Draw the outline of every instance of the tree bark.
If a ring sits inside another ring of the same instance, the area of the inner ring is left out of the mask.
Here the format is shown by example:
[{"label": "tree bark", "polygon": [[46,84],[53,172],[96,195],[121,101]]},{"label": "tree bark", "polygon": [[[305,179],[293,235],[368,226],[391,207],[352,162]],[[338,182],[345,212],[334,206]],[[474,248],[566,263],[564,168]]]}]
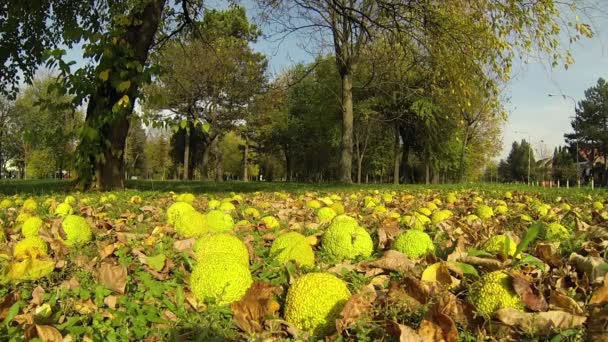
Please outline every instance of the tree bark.
[{"label": "tree bark", "polygon": [[[128,53],[117,51],[113,54],[103,55],[99,65],[115,65],[114,61],[118,58],[124,59],[119,68],[115,66],[108,72],[112,74],[127,73],[125,80],[131,81],[129,88],[123,92],[119,92],[115,89],[110,80],[99,82],[90,97],[86,115],[85,124],[89,129],[89,134],[83,134],[78,150],[79,158],[79,182],[81,188],[87,188],[93,185],[100,190],[110,190],[118,188],[124,188],[124,148],[129,126],[129,118],[138,95],[137,91],[140,85],[141,72],[137,68],[123,69],[127,62],[136,62],[143,66],[146,64],[151,47],[160,22],[165,4],[165,0],[152,0],[147,3],[143,9],[131,14],[141,24],[129,26],[124,36],[118,38],[123,39],[131,49]],[[129,102],[120,110],[114,113],[113,108],[125,95],[129,97]],[[94,169],[94,178],[90,175]]]},{"label": "tree bark", "polygon": [[363,155],[361,154],[357,159],[357,183],[360,184],[361,184],[362,179],[362,169]]},{"label": "tree bark", "polygon": [[190,148],[190,128],[189,126],[185,129],[184,140],[184,146],[183,167],[183,180],[189,180],[189,170],[190,164],[189,166]]},{"label": "tree bark", "polygon": [[354,122],[352,87],[352,77],[350,68],[345,67],[341,74],[342,82],[342,144],[340,164],[340,179],[342,183],[352,184],[352,178],[351,174],[352,170],[353,140],[353,120]]},{"label": "tree bark", "polygon": [[460,158],[459,173],[459,180],[461,183],[464,179],[464,175],[465,171],[464,169],[466,149],[468,143],[469,135],[469,125],[465,126],[465,130],[461,148]]},{"label": "tree bark", "polygon": [[244,182],[248,182],[248,164],[249,146],[247,137],[245,137],[244,141],[243,162],[243,173],[242,177]]},{"label": "tree bark", "polygon": [[398,127],[396,125],[394,132],[395,141],[394,142],[394,165],[393,180],[393,184],[399,184],[400,178],[400,166],[402,155],[402,151],[400,143],[400,136]]},{"label": "tree bark", "polygon": [[431,178],[430,169],[430,161],[428,157],[429,156],[425,157],[425,184],[430,184],[430,176]]}]

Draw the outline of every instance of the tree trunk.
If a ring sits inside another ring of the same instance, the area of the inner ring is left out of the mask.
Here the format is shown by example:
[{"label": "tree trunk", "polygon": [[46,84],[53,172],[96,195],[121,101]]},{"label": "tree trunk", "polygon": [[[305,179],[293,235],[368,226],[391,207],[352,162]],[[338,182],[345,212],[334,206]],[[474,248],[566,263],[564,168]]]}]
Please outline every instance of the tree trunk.
[{"label": "tree trunk", "polygon": [[244,182],[248,182],[248,160],[249,150],[248,139],[246,138],[244,139],[245,145],[244,143],[243,158],[243,180]]},{"label": "tree trunk", "polygon": [[426,157],[425,160],[425,184],[430,184],[430,176],[431,178],[430,169],[430,161],[428,157]]},{"label": "tree trunk", "polygon": [[465,128],[465,130],[461,148],[460,158],[459,173],[459,180],[461,183],[464,179],[465,170],[464,169],[466,148],[468,143],[469,135],[469,127],[468,124]]},{"label": "tree trunk", "polygon": [[349,184],[352,183],[352,178],[351,174],[352,170],[353,140],[353,122],[354,118],[353,107],[352,78],[350,67],[345,67],[342,71],[341,75],[342,83],[342,144],[340,166],[340,178],[341,182]]},{"label": "tree trunk", "polygon": [[393,180],[393,184],[399,184],[400,170],[400,164],[402,156],[402,152],[400,144],[400,136],[398,128],[399,127],[395,127],[394,138],[395,136],[394,155],[394,165]]},{"label": "tree trunk", "polygon": [[[129,126],[129,119],[138,95],[137,91],[140,85],[141,73],[137,68],[127,69],[123,66],[135,63],[144,66],[148,60],[149,50],[153,43],[162,15],[166,0],[154,0],[148,2],[142,9],[129,15],[139,21],[139,25],[132,25],[127,28],[125,34],[121,38],[130,49],[121,46],[111,53],[102,55],[100,65],[112,66],[109,70],[109,79],[98,82],[89,99],[83,133],[78,149],[78,158],[79,184],[82,189],[87,188],[92,185],[101,190],[110,190],[124,187],[124,152],[125,142]],[[122,75],[121,79],[131,81],[129,88],[123,92],[119,92],[112,84],[112,80],[117,81],[116,75]],[[118,59],[124,59],[119,65],[114,62]],[[123,100],[128,96],[128,101]]]},{"label": "tree trunk", "polygon": [[361,184],[362,179],[362,169],[363,155],[359,155],[357,159],[357,183],[360,184]]},{"label": "tree trunk", "polygon": [[189,126],[185,129],[184,140],[184,146],[183,167],[183,180],[189,180],[189,170],[190,164],[189,166],[190,148],[190,128]]},{"label": "tree trunk", "polygon": [[291,163],[291,159],[289,155],[289,152],[287,147],[284,147],[285,163],[285,168],[286,178],[288,182],[292,182],[293,180],[292,170]]},{"label": "tree trunk", "polygon": [[223,182],[223,168],[222,155],[219,144],[219,138],[215,138],[211,146],[213,155],[215,160],[215,181],[218,182]]}]

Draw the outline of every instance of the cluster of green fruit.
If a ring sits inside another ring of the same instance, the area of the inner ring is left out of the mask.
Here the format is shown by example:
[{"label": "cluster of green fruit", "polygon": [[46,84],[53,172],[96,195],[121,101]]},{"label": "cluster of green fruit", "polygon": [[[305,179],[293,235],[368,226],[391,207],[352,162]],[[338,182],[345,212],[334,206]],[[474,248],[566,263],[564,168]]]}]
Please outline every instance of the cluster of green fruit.
[{"label": "cluster of green fruit", "polygon": [[[15,220],[15,227],[19,232],[22,238],[14,245],[11,262],[0,266],[0,282],[34,280],[39,279],[53,272],[56,263],[49,256],[48,243],[40,236],[41,230],[45,224],[42,218],[36,215],[38,204],[34,199],[29,198],[21,203],[21,210]],[[67,196],[62,203],[58,204],[49,199],[43,203],[43,207],[62,219],[60,232],[55,238],[70,247],[80,245],[91,241],[92,237],[91,227],[84,217],[75,215],[72,206],[76,199],[72,196]],[[5,199],[0,203],[3,208],[8,208],[20,202],[14,203],[9,199]],[[4,229],[0,229],[0,240],[4,240]]]}]

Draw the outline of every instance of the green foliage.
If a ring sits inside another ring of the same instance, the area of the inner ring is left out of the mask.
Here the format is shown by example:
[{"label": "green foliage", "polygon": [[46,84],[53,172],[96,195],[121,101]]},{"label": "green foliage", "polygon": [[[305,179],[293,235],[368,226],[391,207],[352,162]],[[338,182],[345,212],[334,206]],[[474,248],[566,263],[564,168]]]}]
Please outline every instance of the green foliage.
[{"label": "green foliage", "polygon": [[521,143],[513,142],[511,150],[506,160],[501,162],[498,169],[499,176],[506,181],[512,181],[527,182],[528,178],[528,168],[529,170],[531,180],[535,179],[536,167],[536,163],[533,150],[532,149],[530,143],[523,139],[522,139]]},{"label": "green foliage", "polygon": [[52,152],[48,149],[43,150],[35,150],[30,153],[26,166],[26,177],[29,178],[35,179],[52,178],[52,175],[55,170],[56,161],[53,156]]}]

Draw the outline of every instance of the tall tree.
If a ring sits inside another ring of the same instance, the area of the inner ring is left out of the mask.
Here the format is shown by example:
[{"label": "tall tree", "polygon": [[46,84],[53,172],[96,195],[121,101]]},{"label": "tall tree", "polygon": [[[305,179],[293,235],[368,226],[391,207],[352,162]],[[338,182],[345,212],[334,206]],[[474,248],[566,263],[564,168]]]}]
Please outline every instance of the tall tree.
[{"label": "tall tree", "polygon": [[604,160],[604,166],[601,172],[601,183],[608,186],[608,164],[606,159],[608,154],[608,83],[603,78],[599,78],[595,86],[588,88],[585,92],[585,99],[578,102],[576,109],[576,115],[571,123],[574,133],[564,135],[567,141],[574,144],[578,143],[579,149],[585,152],[586,159],[591,162],[591,168],[597,157],[602,157]]},{"label": "tall tree", "polygon": [[[207,11],[199,27],[205,39],[194,36],[177,37],[153,58],[163,72],[150,86],[145,88],[147,108],[153,111],[152,120],[176,127],[180,125],[186,134],[190,134],[189,124],[203,124],[206,132],[204,136],[205,144],[198,146],[215,146],[215,141],[225,131],[231,129],[236,121],[243,118],[247,106],[255,94],[260,91],[265,83],[266,60],[262,54],[253,51],[249,44],[256,40],[260,33],[256,26],[249,23],[244,8],[236,7],[223,11]],[[190,152],[189,139],[185,139],[186,143],[183,158],[184,169],[183,178],[189,179],[190,162],[189,158]],[[209,153],[209,151],[195,151],[199,153]]]},{"label": "tall tree", "polygon": [[4,171],[8,160],[10,156],[10,153],[8,149],[9,141],[9,133],[10,123],[9,119],[11,115],[14,110],[14,103],[4,96],[0,96],[0,179],[4,178]]},{"label": "tall tree", "polygon": [[126,172],[126,178],[128,179],[132,176],[142,176],[146,167],[146,157],[145,152],[146,138],[146,132],[139,119],[133,119],[130,125],[129,132],[127,136],[125,151]]},{"label": "tall tree", "polygon": [[[4,37],[0,43],[0,83],[4,86],[2,90],[16,89],[19,73],[23,74],[27,82],[31,80],[37,67],[46,60],[48,66],[57,66],[65,78],[67,91],[77,94],[75,104],[87,102],[86,119],[77,151],[77,166],[82,188],[93,186],[105,190],[124,187],[124,150],[131,114],[139,94],[139,86],[151,77],[148,65],[149,51],[174,33],[190,26],[202,7],[202,0],[143,0],[121,1],[97,0],[78,0],[54,1],[46,0],[32,2],[26,1],[12,1],[2,6],[2,15],[4,20],[0,21],[0,34]],[[71,70],[72,63],[64,61],[65,47],[71,48],[80,43],[84,52],[83,56],[88,63],[77,70]]]},{"label": "tall tree", "polygon": [[[563,59],[568,66],[573,60],[568,52],[561,53],[558,37],[560,32],[560,6],[557,0],[540,1],[531,3],[512,0],[482,1],[471,2],[463,1],[345,0],[258,0],[265,8],[264,15],[270,17],[272,25],[280,28],[278,33],[284,35],[304,30],[308,40],[315,34],[320,40],[320,52],[331,42],[341,82],[342,131],[341,144],[340,179],[347,183],[352,182],[353,122],[353,69],[356,64],[363,46],[369,41],[388,34],[396,36],[395,42],[412,41],[427,55],[432,57],[437,80],[451,81],[454,89],[465,85],[464,73],[456,73],[457,78],[449,79],[449,70],[466,70],[480,75],[487,67],[504,79],[508,79],[513,59],[517,52],[540,51],[549,54],[555,65]],[[592,33],[587,25],[577,22],[572,40],[579,39],[579,34],[591,37]],[[496,88],[495,84],[489,82],[485,87]],[[409,44],[403,44],[395,48],[407,48]]]}]

